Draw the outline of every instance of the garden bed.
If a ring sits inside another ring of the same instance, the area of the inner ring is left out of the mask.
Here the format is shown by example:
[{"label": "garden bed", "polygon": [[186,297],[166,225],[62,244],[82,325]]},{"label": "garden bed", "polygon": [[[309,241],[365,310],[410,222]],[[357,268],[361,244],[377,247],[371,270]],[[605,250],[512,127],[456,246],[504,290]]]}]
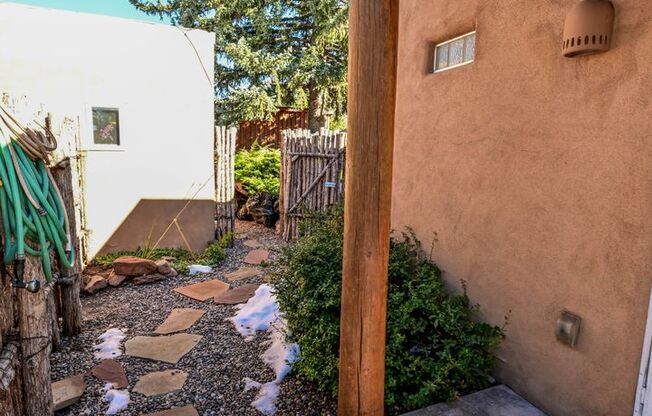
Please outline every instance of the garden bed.
[{"label": "garden bed", "polygon": [[[276,258],[282,244],[273,231],[252,223],[238,222],[237,237],[233,248],[227,250],[227,260],[211,273],[193,276],[182,275],[149,285],[128,285],[83,298],[85,332],[78,337],[64,340],[62,351],[54,353],[51,360],[53,382],[72,375],[86,373],[99,362],[93,356],[93,347],[102,333],[110,328],[126,329],[127,340],[139,335],[150,335],[165,319],[173,308],[201,308],[207,313],[188,331],[204,338],[175,365],[123,355],[115,359],[125,368],[131,393],[131,404],[120,415],[140,415],[193,404],[201,415],[261,415],[251,404],[257,394],[256,390],[244,391],[246,377],[258,380],[274,380],[274,372],[259,358],[265,350],[266,335],[260,334],[252,341],[246,342],[227,319],[235,315],[236,309],[232,306],[215,304],[211,301],[202,303],[192,300],[173,291],[177,287],[218,278],[234,286],[263,283],[273,266],[261,267],[262,275],[233,282],[226,281],[225,274],[238,270],[243,264],[243,258],[253,249],[243,244],[247,240],[255,239],[271,252],[270,261]],[[291,376],[281,384],[277,415],[336,415],[335,399],[319,391],[312,384]],[[141,376],[151,372],[178,369],[188,373],[188,378],[182,391],[156,397],[147,397],[131,391]],[[104,383],[92,377],[86,377],[87,390],[77,404],[56,413],[60,416],[103,415],[109,406],[104,400]]]}]

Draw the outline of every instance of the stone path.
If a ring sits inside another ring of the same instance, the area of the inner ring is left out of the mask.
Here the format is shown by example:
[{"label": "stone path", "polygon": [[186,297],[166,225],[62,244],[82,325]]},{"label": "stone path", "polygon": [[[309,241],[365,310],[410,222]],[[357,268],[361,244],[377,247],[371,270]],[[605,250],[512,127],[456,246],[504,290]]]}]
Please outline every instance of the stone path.
[{"label": "stone path", "polygon": [[[251,405],[256,391],[245,391],[245,377],[263,380],[273,379],[273,373],[260,357],[266,348],[264,335],[247,343],[228,319],[236,314],[233,305],[246,302],[274,268],[273,260],[277,257],[282,244],[272,231],[249,223],[239,223],[239,234],[233,249],[229,249],[226,262],[212,273],[193,276],[179,276],[144,286],[129,284],[82,299],[84,310],[84,333],[77,337],[64,340],[63,350],[52,355],[53,380],[64,380],[55,384],[58,404],[63,407],[56,416],[93,416],[105,414],[109,404],[103,400],[105,383],[114,383],[115,388],[130,393],[131,404],[119,416],[142,415],[174,416],[261,415]],[[327,394],[319,392],[313,385],[290,377],[281,386],[277,415],[335,415],[335,401]],[[122,344],[124,354],[105,361],[94,359],[92,352],[98,336],[110,328],[125,330],[126,338]]]}]

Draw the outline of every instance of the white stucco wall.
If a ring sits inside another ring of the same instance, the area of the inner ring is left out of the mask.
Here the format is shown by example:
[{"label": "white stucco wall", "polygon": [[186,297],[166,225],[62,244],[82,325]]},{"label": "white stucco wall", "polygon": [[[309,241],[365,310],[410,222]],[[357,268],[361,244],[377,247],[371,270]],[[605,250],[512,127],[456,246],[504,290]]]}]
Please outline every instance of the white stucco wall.
[{"label": "white stucco wall", "polygon": [[[214,69],[214,34],[198,30],[186,31],[170,26],[88,14],[46,9],[0,2],[0,91],[16,95],[27,95],[31,100],[44,103],[49,111],[80,117],[83,153],[86,157],[86,213],[89,232],[89,255],[93,257],[141,199],[157,199],[174,200],[191,198],[203,184],[207,184],[196,195],[196,199],[213,200],[213,135],[214,117],[212,76]],[[100,149],[92,144],[92,107],[117,107],[120,111],[120,148]]]}]

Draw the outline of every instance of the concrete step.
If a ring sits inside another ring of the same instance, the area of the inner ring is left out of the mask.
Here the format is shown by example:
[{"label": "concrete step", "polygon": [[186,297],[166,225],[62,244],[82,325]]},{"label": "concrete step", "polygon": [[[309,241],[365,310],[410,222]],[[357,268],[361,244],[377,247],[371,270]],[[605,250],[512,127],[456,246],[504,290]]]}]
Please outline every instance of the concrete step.
[{"label": "concrete step", "polygon": [[450,403],[442,403],[402,415],[405,416],[547,416],[545,414],[504,385],[499,385],[488,389],[465,396],[454,402]]}]

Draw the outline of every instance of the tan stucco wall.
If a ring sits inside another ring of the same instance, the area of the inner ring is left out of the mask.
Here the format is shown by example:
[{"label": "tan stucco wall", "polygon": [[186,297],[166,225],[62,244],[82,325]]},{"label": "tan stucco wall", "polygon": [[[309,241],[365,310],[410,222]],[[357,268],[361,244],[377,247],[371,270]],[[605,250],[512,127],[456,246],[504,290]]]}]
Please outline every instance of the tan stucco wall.
[{"label": "tan stucco wall", "polygon": [[[569,60],[560,55],[565,14],[576,1],[458,0],[402,0],[399,58],[399,82],[393,192],[393,228],[412,227],[427,245],[438,232],[435,257],[452,286],[459,288],[459,279],[466,279],[472,300],[481,304],[484,319],[500,325],[511,309],[506,339],[499,354],[497,377],[553,416],[632,415],[651,282],[652,244],[652,10],[645,0],[616,0],[617,14],[613,50],[603,55]],[[478,33],[475,63],[440,74],[429,74],[432,45],[475,29]],[[564,307],[583,317],[579,346],[574,350],[555,341],[555,321]]]},{"label": "tan stucco wall", "polygon": [[[215,237],[215,228],[214,224],[215,212],[215,202],[211,200],[141,200],[124,219],[102,248],[98,254],[105,254],[122,250],[133,250],[144,247],[154,247],[158,241],[157,247],[167,247],[188,248],[187,241],[192,251],[202,251]],[[179,228],[173,223],[176,217]]]}]

